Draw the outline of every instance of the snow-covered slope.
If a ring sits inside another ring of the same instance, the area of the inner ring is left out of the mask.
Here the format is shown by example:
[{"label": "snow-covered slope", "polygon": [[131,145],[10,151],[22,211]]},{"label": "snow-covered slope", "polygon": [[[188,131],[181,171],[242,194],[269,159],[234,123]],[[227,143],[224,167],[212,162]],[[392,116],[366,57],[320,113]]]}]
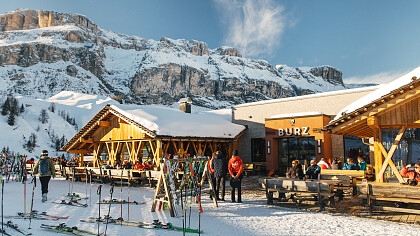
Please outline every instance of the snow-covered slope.
[{"label": "snow-covered slope", "polygon": [[265,61],[243,58],[238,50],[228,47],[209,49],[206,43],[193,40],[163,38],[159,41],[145,39],[140,37],[123,35],[102,29],[86,17],[78,14],[68,14],[56,12],[21,9],[0,15],[0,74],[1,82],[0,93],[11,93],[37,98],[48,98],[62,91],[70,91],[115,97],[134,104],[171,104],[185,96],[191,96],[195,104],[212,108],[220,108],[248,102],[345,89],[340,71],[329,66],[295,68],[282,65],[275,68]]},{"label": "snow-covered slope", "polygon": [[[92,118],[92,116],[106,104],[117,104],[119,103],[109,98],[93,95],[89,95],[72,92],[64,91],[48,99],[36,99],[20,96],[15,97],[19,103],[25,105],[25,111],[16,118],[15,126],[10,126],[7,121],[9,116],[0,116],[0,126],[3,135],[0,136],[0,148],[8,147],[10,151],[27,154],[31,157],[38,156],[44,148],[49,150],[51,155],[57,156],[62,154],[55,151],[55,140],[65,138],[61,143],[66,142],[77,132],[79,127],[81,127]],[[24,145],[33,133],[36,137],[36,146],[30,154]],[[48,118],[46,123],[42,123],[39,119],[40,115],[42,109],[46,110]],[[75,119],[75,125],[70,124],[66,118]],[[50,108],[54,103],[54,113]],[[4,102],[5,98],[3,98],[2,103]]]}]

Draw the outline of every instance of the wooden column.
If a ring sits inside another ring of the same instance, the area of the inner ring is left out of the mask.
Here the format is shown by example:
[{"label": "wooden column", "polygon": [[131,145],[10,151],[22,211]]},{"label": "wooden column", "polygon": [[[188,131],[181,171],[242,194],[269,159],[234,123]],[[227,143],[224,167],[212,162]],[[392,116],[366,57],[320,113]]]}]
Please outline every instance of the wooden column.
[{"label": "wooden column", "polygon": [[376,182],[384,182],[383,175],[381,176],[378,175],[380,171],[382,168],[383,160],[383,156],[379,146],[382,142],[382,138],[381,131],[380,129],[375,129],[374,132],[374,154],[375,166],[375,170]]},{"label": "wooden column", "polygon": [[83,167],[84,158],[84,154],[83,153],[79,153],[79,167]]},{"label": "wooden column", "polygon": [[160,166],[159,163],[163,163],[163,159],[162,161],[163,155],[163,147],[162,147],[163,145],[161,140],[156,140],[156,151],[155,149],[156,154],[155,159],[156,157],[156,165],[159,166]]}]

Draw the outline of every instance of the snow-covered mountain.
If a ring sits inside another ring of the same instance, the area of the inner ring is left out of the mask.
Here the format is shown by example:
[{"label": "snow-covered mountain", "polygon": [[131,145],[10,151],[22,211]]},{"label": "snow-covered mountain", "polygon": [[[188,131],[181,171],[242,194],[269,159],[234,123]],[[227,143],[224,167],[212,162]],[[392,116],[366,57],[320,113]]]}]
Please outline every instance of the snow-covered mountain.
[{"label": "snow-covered mountain", "polygon": [[100,28],[85,16],[48,11],[20,9],[0,15],[0,92],[37,98],[48,98],[62,91],[73,91],[89,94],[94,94],[120,98],[126,102],[140,104],[171,104],[186,96],[190,96],[195,104],[211,108],[220,108],[247,102],[345,89],[340,71],[329,66],[296,68],[285,66],[274,67],[265,61],[243,58],[238,50],[227,46],[209,50],[206,43],[193,40],[163,38],[159,41],[145,39],[140,37],[124,35],[108,31]]}]

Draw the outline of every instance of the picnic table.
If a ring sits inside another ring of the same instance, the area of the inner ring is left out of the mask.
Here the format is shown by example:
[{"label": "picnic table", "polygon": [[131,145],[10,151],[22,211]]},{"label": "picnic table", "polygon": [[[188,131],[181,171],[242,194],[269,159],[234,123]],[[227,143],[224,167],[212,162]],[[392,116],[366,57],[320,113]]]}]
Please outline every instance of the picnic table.
[{"label": "picnic table", "polygon": [[[289,195],[289,198],[301,197],[305,197],[309,200],[316,201],[318,202],[321,210],[323,209],[326,201],[328,201],[330,206],[334,206],[335,201],[334,197],[341,193],[334,190],[334,186],[335,186],[342,182],[342,180],[307,180],[295,179],[283,177],[276,177],[274,178],[262,178],[259,180],[266,192],[267,204],[273,204],[273,201],[276,200],[281,201],[282,199],[286,199],[286,194]],[[274,193],[278,193],[279,197],[277,198],[274,197]]]}]

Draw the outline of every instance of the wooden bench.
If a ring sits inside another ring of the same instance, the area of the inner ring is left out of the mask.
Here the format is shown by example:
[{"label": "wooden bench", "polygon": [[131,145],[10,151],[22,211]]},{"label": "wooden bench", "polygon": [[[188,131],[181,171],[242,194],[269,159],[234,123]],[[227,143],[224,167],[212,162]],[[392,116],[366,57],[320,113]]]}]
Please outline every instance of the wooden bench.
[{"label": "wooden bench", "polygon": [[[287,199],[286,194],[288,194],[290,199],[301,199],[318,202],[321,211],[323,209],[328,201],[330,207],[334,206],[336,193],[334,193],[332,187],[336,184],[340,182],[340,180],[302,180],[280,177],[278,178],[265,178],[261,181],[263,188],[265,188],[267,200],[267,204],[271,205],[274,204],[274,200],[281,202],[282,200]],[[274,197],[274,193],[278,193],[278,198]]]},{"label": "wooden bench", "polygon": [[68,180],[81,181],[87,176],[85,171],[84,167],[64,167],[64,173],[67,181]]},{"label": "wooden bench", "polygon": [[63,174],[62,166],[60,165],[55,164],[54,166],[55,170],[56,176],[62,176]]},{"label": "wooden bench", "polygon": [[320,180],[340,180],[342,181],[335,186],[334,187],[334,191],[338,192],[350,190],[353,196],[357,196],[357,191],[356,184],[357,180],[364,178],[364,171],[362,170],[340,170],[322,169],[320,175]]},{"label": "wooden bench", "polygon": [[265,163],[263,162],[253,162],[249,163],[244,163],[243,166],[243,171],[245,175],[245,176],[259,174],[265,169]]},{"label": "wooden bench", "polygon": [[243,172],[245,176],[248,176],[250,174],[252,175],[254,171],[254,164],[250,163],[244,163],[243,166]]},{"label": "wooden bench", "polygon": [[[146,179],[146,171],[131,170],[121,169],[106,169],[108,173],[108,177],[110,180],[112,184],[117,183],[121,183],[128,184],[130,180],[130,184],[141,184],[142,180]],[[136,175],[132,174],[136,172]]]},{"label": "wooden bench", "polygon": [[33,173],[33,168],[35,164],[26,164],[26,167],[27,173]]},{"label": "wooden bench", "polygon": [[359,198],[366,200],[366,206],[371,214],[375,210],[380,210],[396,212],[401,212],[415,214],[420,214],[420,186],[416,186],[402,185],[398,183],[379,183],[374,182],[370,183],[362,183],[357,185],[360,193]]}]

